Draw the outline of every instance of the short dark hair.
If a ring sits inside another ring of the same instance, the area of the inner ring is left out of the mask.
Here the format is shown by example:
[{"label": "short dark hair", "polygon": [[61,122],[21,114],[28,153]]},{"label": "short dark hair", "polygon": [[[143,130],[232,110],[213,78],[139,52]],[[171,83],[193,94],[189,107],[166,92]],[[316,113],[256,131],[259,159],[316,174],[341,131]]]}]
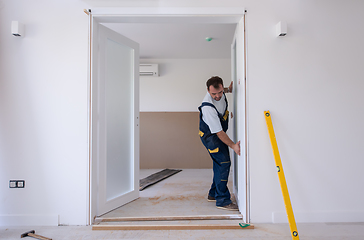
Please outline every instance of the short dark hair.
[{"label": "short dark hair", "polygon": [[209,91],[209,87],[212,85],[215,89],[218,89],[220,84],[223,86],[224,86],[223,81],[220,77],[216,76],[214,76],[209,79],[208,80],[206,83],[207,88]]}]

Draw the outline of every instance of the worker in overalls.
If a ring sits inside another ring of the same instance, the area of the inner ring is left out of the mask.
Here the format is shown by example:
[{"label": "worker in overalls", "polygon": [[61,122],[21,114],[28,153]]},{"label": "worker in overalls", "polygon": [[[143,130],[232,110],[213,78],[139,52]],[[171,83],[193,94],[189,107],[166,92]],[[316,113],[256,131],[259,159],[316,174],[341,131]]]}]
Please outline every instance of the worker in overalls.
[{"label": "worker in overalls", "polygon": [[239,210],[236,204],[232,203],[229,190],[227,186],[231,163],[229,152],[229,147],[233,149],[240,156],[240,141],[236,143],[233,142],[226,133],[228,126],[229,117],[228,104],[225,92],[232,92],[232,82],[228,88],[224,89],[223,80],[217,76],[213,76],[207,82],[207,93],[199,109],[200,113],[200,117],[199,132],[202,142],[207,149],[213,161],[213,182],[208,194],[208,201],[216,201],[217,208],[229,210]]}]

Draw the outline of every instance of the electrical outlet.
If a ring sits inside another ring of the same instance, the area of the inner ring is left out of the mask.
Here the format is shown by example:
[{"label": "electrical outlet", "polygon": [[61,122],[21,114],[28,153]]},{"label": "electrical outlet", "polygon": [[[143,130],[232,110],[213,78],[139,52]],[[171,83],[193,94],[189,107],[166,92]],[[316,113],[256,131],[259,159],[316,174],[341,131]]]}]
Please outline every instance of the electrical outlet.
[{"label": "electrical outlet", "polygon": [[25,186],[25,181],[24,180],[21,180],[17,181],[17,187],[20,188],[24,188]]},{"label": "electrical outlet", "polygon": [[10,180],[9,183],[9,188],[25,188],[25,180]]},{"label": "electrical outlet", "polygon": [[17,181],[15,180],[10,180],[9,183],[9,188],[17,188]]}]

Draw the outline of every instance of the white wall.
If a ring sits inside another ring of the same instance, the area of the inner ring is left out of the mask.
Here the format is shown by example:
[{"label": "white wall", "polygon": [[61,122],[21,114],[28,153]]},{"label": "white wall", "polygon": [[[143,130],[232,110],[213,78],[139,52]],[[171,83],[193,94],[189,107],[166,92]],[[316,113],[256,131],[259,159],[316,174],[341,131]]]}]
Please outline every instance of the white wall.
[{"label": "white wall", "polygon": [[[251,165],[251,209],[253,222],[276,222],[287,221],[277,175],[267,132],[263,111],[270,109],[293,207],[298,222],[319,222],[364,221],[364,193],[359,189],[364,183],[362,171],[364,167],[363,128],[362,121],[364,114],[362,110],[364,81],[363,55],[364,30],[361,26],[364,22],[364,1],[283,1],[271,3],[267,1],[266,7],[253,6],[249,9],[247,23],[248,41],[249,157]],[[288,35],[282,39],[274,37],[274,25],[280,21],[286,21],[288,25]]]},{"label": "white wall", "polygon": [[[228,0],[174,1],[149,1],[157,6],[246,7],[248,11],[247,18],[249,142],[249,153],[251,177],[251,219],[253,223],[285,221],[285,211],[264,118],[263,111],[270,109],[293,206],[297,221],[364,221],[364,195],[360,188],[364,183],[364,176],[361,172],[364,167],[363,130],[362,123],[363,82],[364,30],[363,1],[314,0],[300,1],[281,0],[277,1]],[[29,225],[42,224],[41,220],[33,221],[37,215],[49,216],[50,221],[60,214],[60,224],[86,224],[87,144],[87,17],[82,10],[88,6],[79,1],[12,0],[0,2],[0,195],[0,225],[8,225],[12,217]],[[10,23],[13,19],[26,23],[26,38],[16,39],[10,35]],[[274,37],[274,25],[281,20],[288,22],[288,35],[282,39]],[[26,179],[26,189],[8,189],[9,179]],[[137,4],[142,7],[149,3],[137,1],[117,1],[119,5],[130,6]],[[196,88],[201,84],[194,84],[191,88]],[[172,86],[176,92],[180,86]],[[114,0],[107,4],[116,4]]]},{"label": "white wall", "polygon": [[[13,0],[15,1],[1,1],[0,6],[0,144],[0,225],[29,225],[86,224],[87,182],[87,82],[88,16],[82,11],[86,6],[77,1]],[[11,23],[15,19],[25,24],[25,38],[17,38],[11,35]],[[25,180],[25,189],[8,189],[10,179]]]},{"label": "white wall", "polygon": [[224,81],[225,86],[229,85],[231,77],[230,59],[148,59],[146,60],[142,59],[140,63],[158,63],[160,77],[140,76],[140,111],[145,112],[196,112],[206,93],[206,81],[212,76],[220,76]]}]

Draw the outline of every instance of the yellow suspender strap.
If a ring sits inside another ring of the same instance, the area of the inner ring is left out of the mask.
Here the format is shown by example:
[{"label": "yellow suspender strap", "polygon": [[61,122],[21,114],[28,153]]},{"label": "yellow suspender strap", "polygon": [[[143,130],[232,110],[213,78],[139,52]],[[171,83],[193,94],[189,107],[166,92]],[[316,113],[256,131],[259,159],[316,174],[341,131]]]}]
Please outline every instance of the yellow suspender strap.
[{"label": "yellow suspender strap", "polygon": [[274,156],[276,165],[277,167],[278,175],[283,196],[287,214],[290,228],[292,237],[292,239],[299,239],[298,233],[294,216],[288,191],[288,190],[285,178],[281,161],[279,153],[275,135],[272,123],[271,116],[269,111],[264,112],[268,130]]}]

